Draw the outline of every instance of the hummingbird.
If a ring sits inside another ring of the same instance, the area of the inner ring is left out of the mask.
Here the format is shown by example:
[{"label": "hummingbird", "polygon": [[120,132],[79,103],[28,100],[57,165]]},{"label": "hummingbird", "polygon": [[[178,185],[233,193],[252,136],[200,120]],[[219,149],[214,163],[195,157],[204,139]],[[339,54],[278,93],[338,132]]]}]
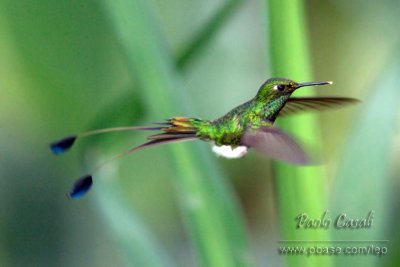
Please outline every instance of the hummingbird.
[{"label": "hummingbird", "polygon": [[[161,122],[155,123],[150,126],[135,126],[108,128],[85,132],[75,135],[71,135],[50,144],[50,148],[53,153],[59,155],[69,150],[78,138],[110,132],[121,131],[159,131],[147,137],[147,142],[129,149],[104,162],[95,168],[92,173],[96,171],[107,163],[139,150],[161,144],[194,140],[200,140],[212,143],[212,151],[219,156],[230,158],[239,158],[245,156],[250,148],[270,158],[293,164],[305,165],[310,163],[310,159],[298,143],[290,136],[274,125],[277,118],[309,110],[321,110],[358,102],[358,99],[343,97],[291,97],[292,93],[302,87],[333,84],[329,81],[321,82],[308,82],[300,83],[284,78],[270,78],[261,85],[255,97],[233,109],[218,119],[212,120],[205,120],[197,118],[183,117],[173,117]],[[92,187],[92,175],[88,174],[77,180],[69,193],[69,198],[80,198]]]}]

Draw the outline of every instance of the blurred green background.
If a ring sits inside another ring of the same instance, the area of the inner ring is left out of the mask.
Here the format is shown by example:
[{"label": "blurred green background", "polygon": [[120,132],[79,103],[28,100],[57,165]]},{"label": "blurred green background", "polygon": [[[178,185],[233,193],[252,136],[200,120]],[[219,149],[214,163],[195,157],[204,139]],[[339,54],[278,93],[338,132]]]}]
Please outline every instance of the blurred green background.
[{"label": "blurred green background", "polygon": [[[262,1],[218,0],[188,1],[134,0],[96,1],[0,0],[0,175],[0,266],[343,266],[347,264],[361,264],[369,266],[399,266],[400,235],[398,231],[400,200],[398,196],[400,143],[399,139],[400,57],[398,1],[288,1]],[[215,157],[205,142],[167,145],[138,152],[109,165],[95,175],[92,191],[80,201],[69,201],[65,196],[74,180],[99,162],[143,141],[144,133],[117,133],[81,141],[73,151],[57,158],[47,149],[48,143],[66,135],[90,129],[158,121],[177,115],[209,119],[216,118],[254,96],[262,82],[273,75],[284,76],[300,81],[333,80],[333,86],[316,88],[316,95],[356,97],[363,101],[359,105],[301,118],[296,116],[283,124],[295,134],[311,124],[313,131],[305,139],[315,139],[324,164],[309,176],[301,177],[302,170],[281,164],[277,165],[254,152],[239,160],[228,160]],[[328,240],[387,240],[388,255],[381,257],[372,255],[350,256],[286,256],[278,254],[279,240],[293,240],[298,238]],[[370,229],[346,230],[295,230],[295,217],[304,211],[318,217],[327,209],[333,217],[343,212],[354,218],[363,218],[370,210],[374,210],[374,226]],[[283,174],[293,168],[293,176]],[[300,187],[304,179],[308,188]]]}]

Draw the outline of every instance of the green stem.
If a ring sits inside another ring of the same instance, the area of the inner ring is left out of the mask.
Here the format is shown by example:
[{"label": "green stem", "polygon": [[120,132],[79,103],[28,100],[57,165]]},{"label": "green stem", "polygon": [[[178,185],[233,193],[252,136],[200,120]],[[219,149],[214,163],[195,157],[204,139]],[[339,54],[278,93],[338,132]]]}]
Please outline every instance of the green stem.
[{"label": "green stem", "polygon": [[[282,240],[328,240],[329,236],[325,230],[296,229],[295,217],[302,213],[306,213],[312,218],[320,218],[327,206],[324,191],[325,175],[323,167],[302,167],[292,166],[281,163],[276,165],[276,182]],[[308,37],[305,20],[304,3],[300,0],[268,0],[269,38],[271,65],[273,72],[273,76],[286,77],[300,82],[312,80],[312,75],[308,44]],[[317,119],[311,115],[303,115],[285,120],[278,120],[281,127],[295,135],[299,139],[315,147],[320,147]],[[329,257],[287,257],[289,266],[329,266],[331,262]],[[312,90],[303,90],[299,93],[311,95]]]},{"label": "green stem", "polygon": [[[171,156],[171,163],[175,168],[176,177],[171,177],[178,190],[183,213],[191,237],[199,256],[202,266],[249,266],[248,246],[245,236],[245,229],[242,216],[229,186],[213,160],[207,156],[204,150],[199,146],[187,144],[175,144],[170,146]],[[165,118],[181,114],[183,110],[188,113],[189,101],[185,98],[179,77],[174,68],[174,61],[165,49],[164,43],[159,34],[145,1],[137,0],[117,0],[113,1],[105,1],[110,20],[114,29],[116,36],[124,50],[132,74],[136,77],[148,109],[152,118]]]}]

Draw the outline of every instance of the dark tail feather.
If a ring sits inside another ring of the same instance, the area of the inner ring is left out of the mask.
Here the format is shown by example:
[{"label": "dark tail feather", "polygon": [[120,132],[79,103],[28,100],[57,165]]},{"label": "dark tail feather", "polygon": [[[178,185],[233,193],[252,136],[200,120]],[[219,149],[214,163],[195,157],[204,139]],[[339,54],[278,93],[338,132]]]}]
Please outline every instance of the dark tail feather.
[{"label": "dark tail feather", "polygon": [[158,134],[152,135],[147,137],[148,140],[161,140],[176,139],[185,138],[196,137],[196,134],[194,133],[161,133],[163,134]]}]

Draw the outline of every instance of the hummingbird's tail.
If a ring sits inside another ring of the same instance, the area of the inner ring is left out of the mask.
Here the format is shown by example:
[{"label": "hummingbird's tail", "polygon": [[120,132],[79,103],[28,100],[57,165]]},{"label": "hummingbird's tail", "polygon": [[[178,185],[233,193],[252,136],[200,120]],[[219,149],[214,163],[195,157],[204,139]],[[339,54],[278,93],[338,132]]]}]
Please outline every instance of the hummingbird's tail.
[{"label": "hummingbird's tail", "polygon": [[[162,132],[147,137],[148,141],[140,145],[131,148],[123,152],[100,164],[93,169],[92,173],[98,170],[108,163],[131,153],[135,151],[157,145],[168,143],[186,141],[198,139],[197,133],[198,127],[202,121],[198,119],[179,117],[174,117],[172,118],[160,123],[155,123],[157,126],[152,127],[142,126],[119,127],[115,128],[110,128],[91,131],[69,136],[50,144],[51,151],[55,154],[63,154],[71,148],[77,139],[85,137],[109,132],[124,131],[134,131],[138,130],[143,131],[160,131]],[[89,190],[92,185],[92,175],[88,174],[77,180],[68,196],[74,198],[78,198],[84,195]]]},{"label": "hummingbird's tail", "polygon": [[147,144],[165,143],[172,142],[182,141],[190,139],[198,139],[197,134],[198,128],[197,126],[201,120],[192,118],[178,117],[174,117],[170,119],[169,118],[166,122],[156,123],[161,126],[157,129],[163,132],[161,133],[155,134],[148,137],[147,139],[150,140]]}]

